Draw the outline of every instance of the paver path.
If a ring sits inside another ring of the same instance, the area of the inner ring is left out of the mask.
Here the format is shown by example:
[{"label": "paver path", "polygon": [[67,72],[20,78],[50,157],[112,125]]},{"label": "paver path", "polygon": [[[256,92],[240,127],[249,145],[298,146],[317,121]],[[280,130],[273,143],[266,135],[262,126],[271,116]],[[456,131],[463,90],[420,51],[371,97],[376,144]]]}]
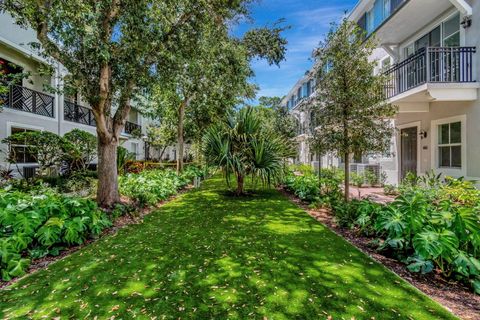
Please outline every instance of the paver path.
[{"label": "paver path", "polygon": [[213,178],[205,183],[202,189],[187,193],[148,216],[142,224],[129,226],[113,236],[106,237],[39,272],[34,273],[0,292],[0,318],[27,318],[102,319],[217,319],[453,319],[447,311],[393,274],[373,261],[313,219],[275,190],[262,191],[251,197],[239,198],[230,197],[224,191],[226,187],[221,179]]}]

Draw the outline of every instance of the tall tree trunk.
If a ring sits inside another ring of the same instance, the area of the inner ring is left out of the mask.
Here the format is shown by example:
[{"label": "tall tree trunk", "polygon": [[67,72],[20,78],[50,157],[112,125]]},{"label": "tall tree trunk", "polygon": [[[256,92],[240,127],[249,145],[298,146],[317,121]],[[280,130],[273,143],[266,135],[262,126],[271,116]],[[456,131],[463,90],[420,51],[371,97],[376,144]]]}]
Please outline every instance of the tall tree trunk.
[{"label": "tall tree trunk", "polygon": [[98,176],[97,203],[103,207],[110,207],[119,201],[117,162],[117,139],[104,140],[99,137],[98,142],[98,168],[97,166]]},{"label": "tall tree trunk", "polygon": [[236,194],[238,195],[242,195],[244,192],[244,176],[240,174],[238,174],[237,177],[237,189]]},{"label": "tall tree trunk", "polygon": [[184,146],[184,130],[183,126],[184,122],[185,112],[186,103],[182,103],[179,108],[178,111],[178,117],[177,138],[177,173],[179,173],[183,172],[183,168]]},{"label": "tall tree trunk", "polygon": [[349,154],[345,152],[344,157],[345,170],[344,189],[344,198],[348,203],[350,196],[350,176],[349,167],[350,163]]}]

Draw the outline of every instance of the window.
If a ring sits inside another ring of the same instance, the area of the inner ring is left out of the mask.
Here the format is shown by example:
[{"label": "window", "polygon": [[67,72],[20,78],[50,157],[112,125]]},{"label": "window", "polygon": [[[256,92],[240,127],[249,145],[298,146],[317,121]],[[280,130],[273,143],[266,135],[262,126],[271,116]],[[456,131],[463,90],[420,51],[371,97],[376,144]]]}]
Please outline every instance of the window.
[{"label": "window", "polygon": [[132,152],[135,156],[136,161],[138,158],[139,152],[138,143],[132,142],[131,145],[132,148]]},{"label": "window", "polygon": [[443,44],[446,47],[453,47],[460,46],[460,16],[461,15],[457,14],[448,20],[443,23],[443,32],[442,36]]},{"label": "window", "polygon": [[[10,144],[10,155],[16,163],[20,164],[31,163],[36,163],[36,159],[35,155],[31,153],[28,149],[28,141],[24,141],[17,144]],[[26,132],[31,132],[36,130],[27,129],[18,127],[11,127],[11,134]]]},{"label": "window", "polygon": [[383,0],[383,18],[384,20],[388,18],[390,16],[391,12],[391,1],[389,0]]},{"label": "window", "polygon": [[438,168],[462,168],[462,124],[459,120],[458,122],[447,123],[438,125]]},{"label": "window", "polygon": [[384,59],[381,62],[381,68],[382,72],[384,72],[390,69],[391,65],[392,65],[391,61],[391,57],[388,57]]},{"label": "window", "polygon": [[367,12],[366,16],[366,20],[367,32],[369,34],[373,32],[374,28],[374,13],[372,9],[371,11]]}]

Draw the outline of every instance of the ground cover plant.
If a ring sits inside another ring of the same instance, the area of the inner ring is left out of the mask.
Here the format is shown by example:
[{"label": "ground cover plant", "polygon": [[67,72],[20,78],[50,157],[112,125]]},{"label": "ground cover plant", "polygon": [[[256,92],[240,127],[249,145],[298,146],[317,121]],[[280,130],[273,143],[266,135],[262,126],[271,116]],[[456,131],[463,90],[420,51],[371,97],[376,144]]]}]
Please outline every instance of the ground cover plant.
[{"label": "ground cover plant", "polygon": [[52,189],[42,186],[40,194],[39,189],[28,192],[14,191],[7,189],[0,190],[0,263],[1,279],[7,280],[24,274],[30,263],[30,259],[39,258],[48,255],[57,255],[64,249],[69,246],[82,244],[88,238],[98,236],[103,229],[112,224],[104,212],[98,209],[96,204],[93,200],[63,196]]},{"label": "ground cover plant", "polygon": [[153,205],[159,202],[167,199],[192,182],[195,177],[202,178],[206,176],[206,171],[194,166],[188,166],[182,174],[178,174],[174,171],[169,169],[162,170],[164,169],[145,170],[138,173],[129,173],[119,178],[120,187],[119,188],[121,194],[130,198],[136,202],[141,206],[148,205]]},{"label": "ground cover plant", "polygon": [[409,270],[413,272],[429,273],[434,271],[441,273],[444,277],[462,281],[471,286],[476,293],[480,293],[480,191],[470,182],[461,179],[445,178],[431,173],[421,178],[410,176],[399,189],[399,196],[391,203],[387,205],[381,205],[373,203],[369,200],[355,201],[348,203],[341,203],[334,207],[334,214],[340,225],[356,228],[365,235],[378,237],[379,250],[406,263]]},{"label": "ground cover plant", "polygon": [[225,192],[227,186],[220,176],[206,181],[201,188],[184,194],[146,217],[143,223],[128,226],[114,235],[103,238],[42,270],[26,277],[0,292],[0,314],[6,318],[91,318],[194,319],[342,319],[455,319],[450,313],[319,223],[275,190],[257,190],[253,196],[237,197]]}]

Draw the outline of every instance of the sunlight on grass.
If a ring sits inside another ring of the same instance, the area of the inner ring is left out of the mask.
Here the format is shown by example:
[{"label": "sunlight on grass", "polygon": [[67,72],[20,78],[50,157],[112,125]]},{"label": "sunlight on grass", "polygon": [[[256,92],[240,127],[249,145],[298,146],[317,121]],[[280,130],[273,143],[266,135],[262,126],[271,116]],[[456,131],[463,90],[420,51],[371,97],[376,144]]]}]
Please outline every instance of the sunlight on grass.
[{"label": "sunlight on grass", "polygon": [[328,315],[335,319],[455,319],[452,315],[392,273],[376,263],[313,219],[274,190],[262,190],[250,197],[231,197],[221,179],[214,178],[204,183],[202,188],[185,194],[146,217],[143,224],[129,226],[114,235],[102,239],[52,265],[46,270],[32,274],[0,292],[0,318],[90,318],[191,319],[327,319]]}]

